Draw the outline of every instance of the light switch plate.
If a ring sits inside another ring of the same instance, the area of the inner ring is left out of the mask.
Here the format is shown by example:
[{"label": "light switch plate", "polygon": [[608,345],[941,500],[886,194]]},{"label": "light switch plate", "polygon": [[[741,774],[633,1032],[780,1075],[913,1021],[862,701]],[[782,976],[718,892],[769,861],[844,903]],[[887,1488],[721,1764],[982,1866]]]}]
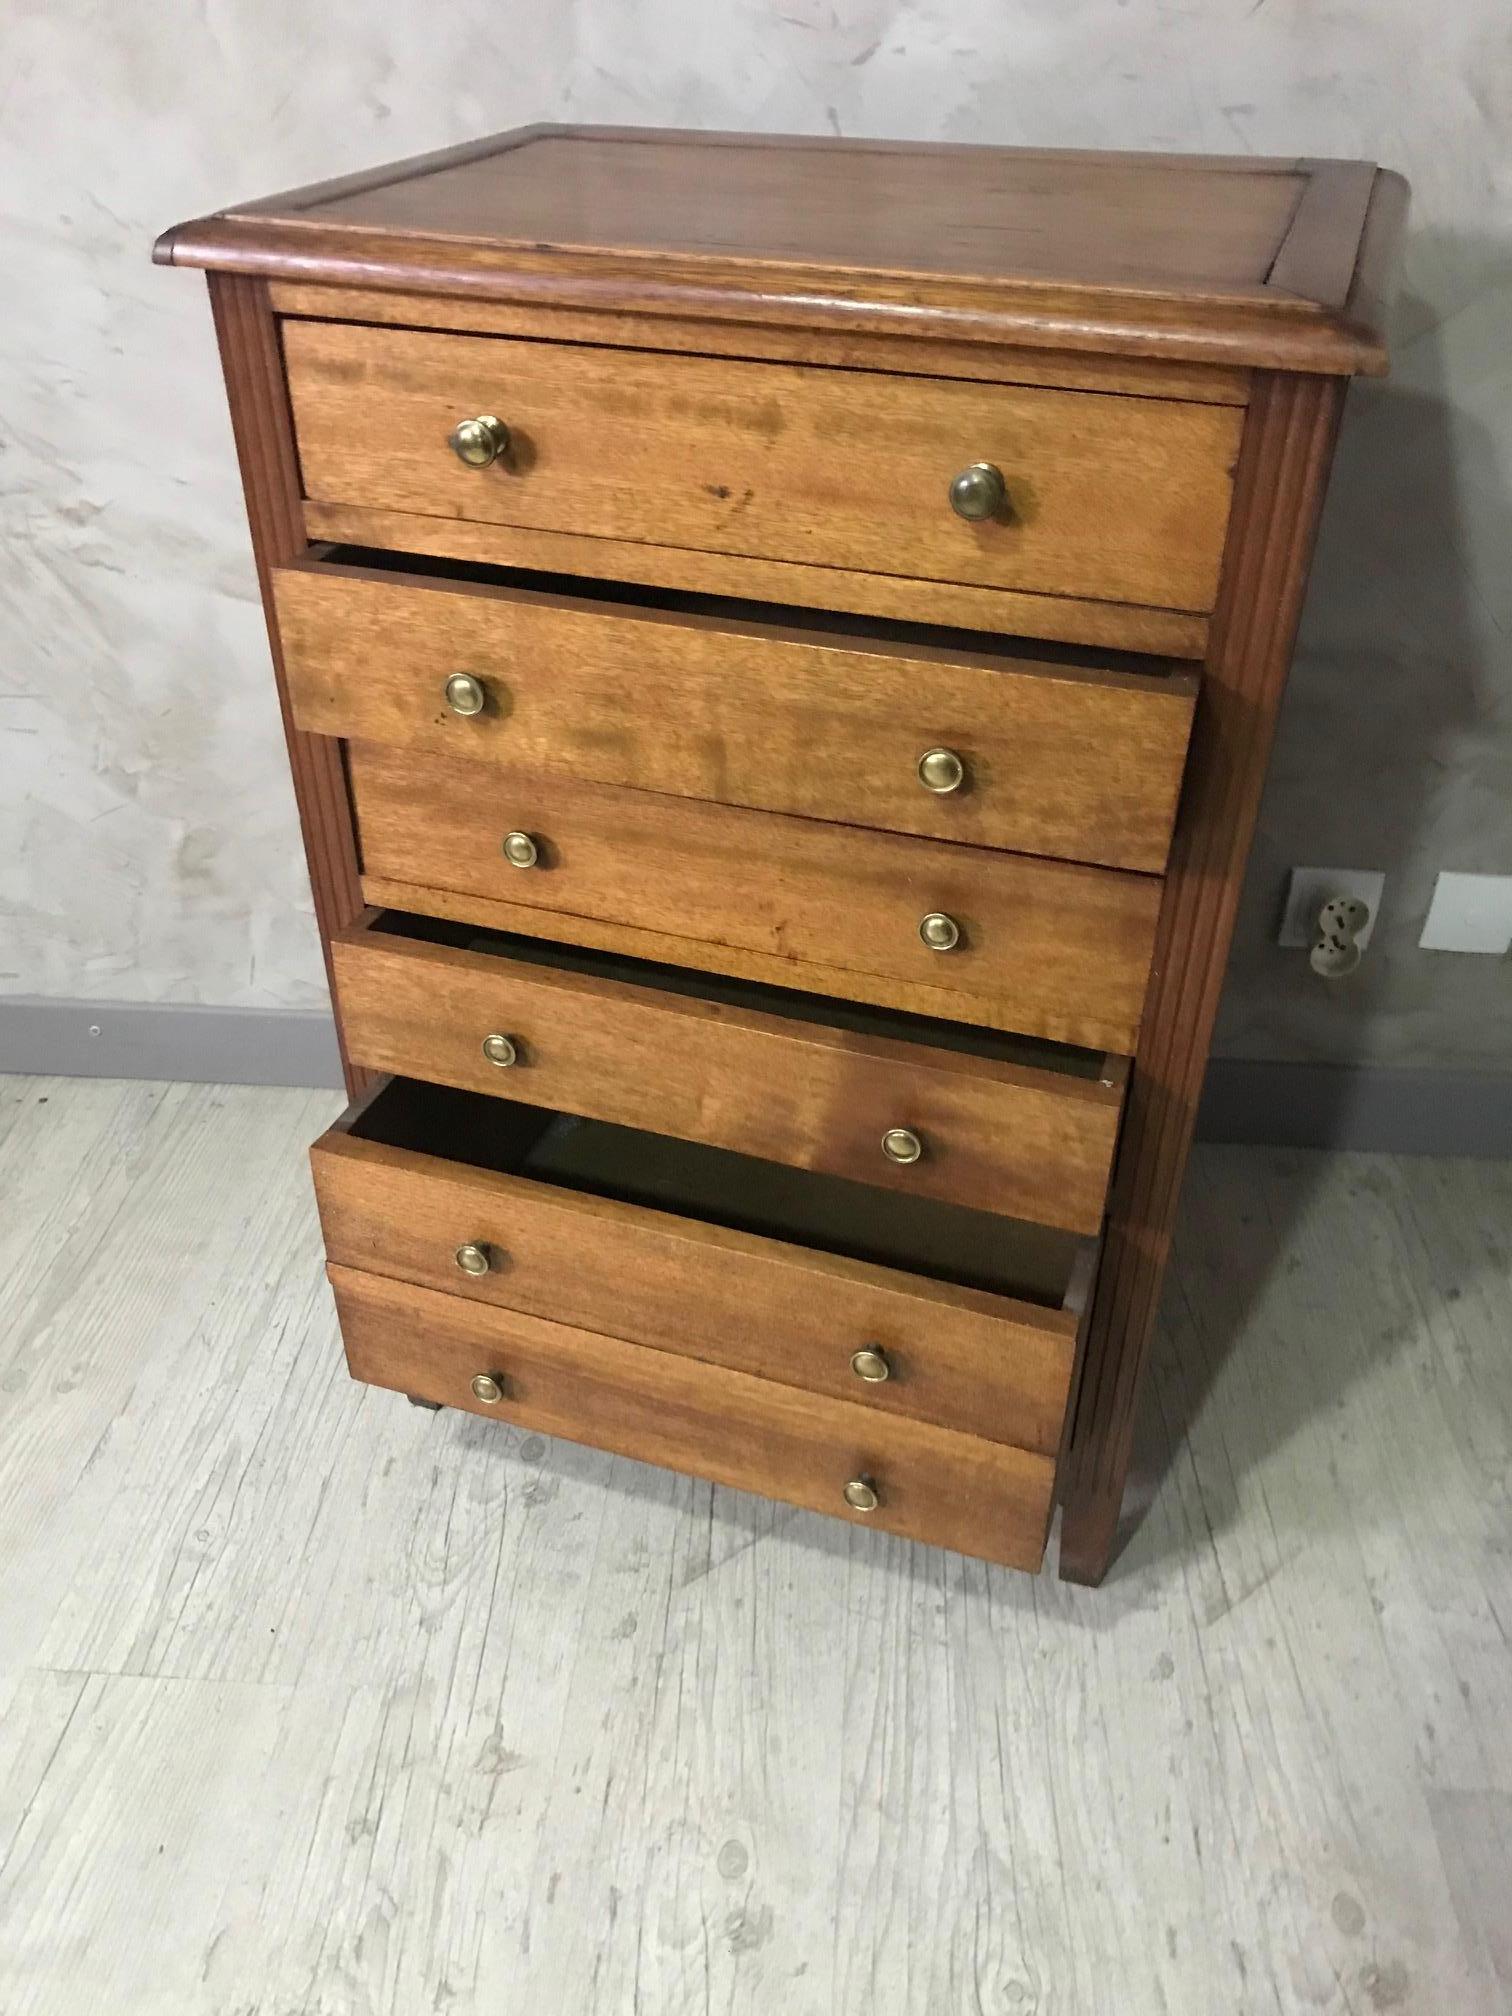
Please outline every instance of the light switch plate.
[{"label": "light switch plate", "polygon": [[1512,948],[1512,875],[1443,872],[1437,877],[1434,893],[1419,942],[1423,949],[1505,956]]},{"label": "light switch plate", "polygon": [[1368,905],[1369,919],[1354,938],[1362,951],[1369,945],[1379,913],[1385,878],[1383,872],[1298,866],[1292,870],[1277,941],[1280,946],[1307,949],[1317,940],[1317,918],[1324,903],[1336,896],[1356,897]]}]

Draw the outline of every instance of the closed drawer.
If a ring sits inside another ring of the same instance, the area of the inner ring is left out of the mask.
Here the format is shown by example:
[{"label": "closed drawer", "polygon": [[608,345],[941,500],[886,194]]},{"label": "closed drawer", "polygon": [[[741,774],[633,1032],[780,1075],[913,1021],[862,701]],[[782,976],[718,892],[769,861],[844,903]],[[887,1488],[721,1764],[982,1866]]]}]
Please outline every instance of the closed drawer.
[{"label": "closed drawer", "polygon": [[395,1078],[315,1144],[312,1161],[328,1255],[333,1264],[459,1297],[491,1312],[510,1310],[841,1400],[858,1412],[950,1427],[1031,1452],[1049,1468],[1058,1450],[1093,1244],[1059,1232],[750,1160],[727,1153]]},{"label": "closed drawer", "polygon": [[290,696],[297,725],[308,731],[667,793],[1111,866],[1159,872],[1167,856],[1196,694],[1196,677],[1158,662],[1147,672],[927,643],[903,625],[873,625],[869,634],[737,619],[693,598],[664,598],[663,608],[478,582],[428,580],[414,573],[307,562],[275,570],[274,590]]},{"label": "closed drawer", "polygon": [[383,914],[335,936],[330,950],[347,1055],[362,1066],[712,1144],[752,1155],[1090,1234],[1100,1228],[1127,1067],[1120,1059],[704,976],[526,939],[482,938],[470,929]]},{"label": "closed drawer", "polygon": [[[1040,1567],[1052,1508],[1054,1467],[1047,1459],[970,1435],[897,1420],[792,1388],[526,1315],[472,1306],[455,1298],[333,1266],[329,1271],[350,1370],[360,1380],[728,1485],[1029,1571]],[[482,1372],[500,1397],[489,1404],[476,1398],[473,1380]]]},{"label": "closed drawer", "polygon": [[[350,745],[350,776],[370,900],[409,910],[431,910],[428,889],[457,915],[574,943],[583,921],[656,933],[671,963],[729,969],[728,950],[755,952],[765,963],[756,977],[851,998],[888,998],[909,1009],[1131,1055],[1151,957],[1161,883],[1149,877],[759,812],[363,744]],[[950,947],[934,950],[924,937],[926,918],[946,920],[926,927]],[[512,865],[505,844],[528,866]]]},{"label": "closed drawer", "polygon": [[[1214,605],[1243,411],[1228,406],[612,349],[291,320],[282,327],[301,469],[311,500],[878,573],[1204,612]],[[948,493],[957,473],[981,461],[997,465],[1006,484],[1006,508],[985,523],[955,516]],[[509,428],[509,448],[487,467],[465,467],[447,443],[460,420],[491,416]]]}]

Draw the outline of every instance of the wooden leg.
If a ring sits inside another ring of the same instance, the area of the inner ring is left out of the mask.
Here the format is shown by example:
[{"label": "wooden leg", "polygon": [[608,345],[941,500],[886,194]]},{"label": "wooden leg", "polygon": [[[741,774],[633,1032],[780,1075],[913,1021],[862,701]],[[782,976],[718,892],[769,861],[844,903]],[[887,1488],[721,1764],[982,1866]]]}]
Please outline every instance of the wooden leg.
[{"label": "wooden leg", "polygon": [[406,1398],[411,1406],[428,1411],[442,1411],[442,1403],[434,1403],[413,1394],[406,1394]]},{"label": "wooden leg", "polygon": [[1121,1488],[1117,1495],[1085,1493],[1063,1506],[1059,1543],[1058,1572],[1062,1580],[1093,1587],[1100,1584],[1112,1562],[1117,1539],[1122,1498]]}]

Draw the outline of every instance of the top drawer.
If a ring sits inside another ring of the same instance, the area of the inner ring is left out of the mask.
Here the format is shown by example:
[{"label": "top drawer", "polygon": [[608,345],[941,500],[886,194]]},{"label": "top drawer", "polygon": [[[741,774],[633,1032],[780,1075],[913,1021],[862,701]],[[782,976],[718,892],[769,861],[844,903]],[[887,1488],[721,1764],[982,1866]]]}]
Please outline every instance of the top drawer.
[{"label": "top drawer", "polygon": [[[1234,407],[832,369],[290,320],[282,328],[304,486],[311,500],[969,585],[1206,612],[1214,605],[1242,412]],[[974,463],[995,464],[1007,486],[1004,509],[981,523],[957,517],[948,498],[953,478]],[[509,447],[486,467],[467,467],[447,444],[459,421],[490,415],[508,427]]]}]

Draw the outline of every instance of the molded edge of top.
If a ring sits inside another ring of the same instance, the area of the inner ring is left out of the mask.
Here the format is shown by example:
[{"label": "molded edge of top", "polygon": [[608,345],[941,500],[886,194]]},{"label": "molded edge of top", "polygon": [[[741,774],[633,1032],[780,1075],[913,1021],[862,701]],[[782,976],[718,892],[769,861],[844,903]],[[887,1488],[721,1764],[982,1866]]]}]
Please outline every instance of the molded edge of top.
[{"label": "molded edge of top", "polygon": [[1347,178],[1345,231],[1336,230],[1320,288],[1316,252],[1299,244],[1295,218],[1264,286],[1226,291],[846,269],[739,255],[562,247],[536,242],[473,239],[338,223],[297,211],[416,171],[451,166],[540,133],[597,130],[537,126],[192,220],[162,233],[152,251],[156,262],[297,282],[636,314],[705,318],[1156,359],[1336,375],[1381,375],[1389,366],[1384,325],[1410,194],[1404,177],[1366,163],[1298,162],[1297,169]]}]

